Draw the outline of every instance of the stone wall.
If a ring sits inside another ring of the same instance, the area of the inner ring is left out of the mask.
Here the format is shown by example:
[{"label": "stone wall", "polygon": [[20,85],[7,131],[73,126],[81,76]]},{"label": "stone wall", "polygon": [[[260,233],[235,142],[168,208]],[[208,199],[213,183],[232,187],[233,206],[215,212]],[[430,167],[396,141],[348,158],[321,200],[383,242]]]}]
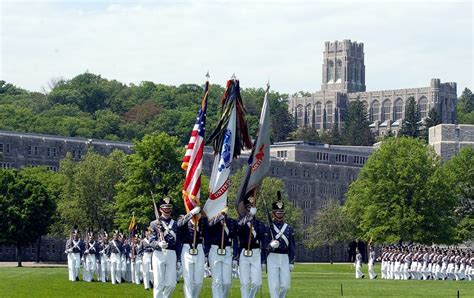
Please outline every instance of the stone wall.
[{"label": "stone wall", "polygon": [[434,148],[436,153],[441,156],[443,160],[447,160],[459,153],[460,150],[464,147],[474,147],[474,125],[469,125],[461,124],[457,125],[453,124],[440,124],[429,129],[429,144]]}]

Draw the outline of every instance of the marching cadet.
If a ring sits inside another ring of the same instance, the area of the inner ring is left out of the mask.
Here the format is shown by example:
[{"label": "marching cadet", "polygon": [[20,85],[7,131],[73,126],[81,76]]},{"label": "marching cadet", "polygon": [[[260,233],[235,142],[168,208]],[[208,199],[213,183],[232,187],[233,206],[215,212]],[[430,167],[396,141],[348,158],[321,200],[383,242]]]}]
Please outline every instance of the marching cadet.
[{"label": "marching cadet", "polygon": [[126,281],[129,282],[131,281],[130,274],[130,251],[131,247],[130,244],[130,240],[128,239],[123,240],[124,236],[122,235],[121,235],[121,239],[123,243],[121,258],[121,273],[122,281]]},{"label": "marching cadet", "polygon": [[99,275],[97,271],[97,262],[99,258],[99,244],[95,241],[93,232],[89,231],[85,245],[84,256],[84,261],[83,280],[90,283],[93,279],[95,273],[97,273],[97,277]]},{"label": "marching cadet", "polygon": [[266,243],[270,243],[267,247],[268,253],[267,261],[268,281],[270,296],[273,298],[285,297],[290,287],[290,272],[294,270],[295,252],[295,233],[293,228],[284,222],[285,211],[284,208],[284,203],[280,200],[272,204],[272,213],[273,221],[270,227],[268,227],[267,239]]},{"label": "marching cadet", "polygon": [[109,248],[108,248],[110,260],[111,274],[111,278],[112,284],[121,283],[121,254],[123,249],[122,247],[123,245],[119,238],[120,238],[119,232],[120,231],[116,230],[113,237],[112,241],[110,241]]},{"label": "marching cadet", "polygon": [[179,217],[177,225],[179,229],[179,233],[182,246],[181,261],[183,271],[184,287],[184,293],[186,298],[196,298],[199,296],[203,283],[205,266],[207,263],[207,258],[208,252],[204,249],[210,246],[205,245],[205,241],[208,223],[207,218],[199,214],[201,210],[199,206],[194,208],[187,214]]},{"label": "marching cadet", "polygon": [[355,269],[356,279],[364,278],[364,275],[361,270],[362,266],[362,256],[358,249],[359,248],[356,248],[356,252]]},{"label": "marching cadet", "polygon": [[372,245],[369,244],[369,254],[368,267],[368,271],[370,279],[376,279],[377,277],[377,276],[374,270],[375,259],[375,252]]},{"label": "marching cadet", "polygon": [[[178,264],[177,261],[177,256],[180,252],[180,245],[177,233],[178,230],[176,222],[171,218],[172,208],[171,199],[168,197],[163,197],[159,203],[159,208],[161,215],[149,224],[153,231],[151,244],[154,248],[152,260],[153,274],[153,294],[155,298],[160,297],[171,297],[172,294],[176,285],[176,273]],[[158,212],[155,205],[155,212]]]},{"label": "marching cadet", "polygon": [[130,251],[131,269],[131,275],[132,283],[139,284],[141,283],[140,272],[141,274],[141,264],[142,262],[140,254],[139,256],[140,246],[139,239],[138,235],[134,235],[132,238],[132,242]]},{"label": "marching cadet", "polygon": [[79,233],[76,225],[70,237],[66,243],[66,247],[65,252],[68,257],[68,261],[69,281],[79,281],[79,274],[81,259],[84,249],[84,245],[83,241],[79,237]]},{"label": "marching cadet", "polygon": [[256,201],[254,197],[249,197],[244,200],[247,214],[240,219],[238,223],[237,230],[239,241],[239,271],[241,287],[241,298],[251,298],[255,297],[262,284],[262,271],[265,271],[266,266],[265,249],[264,251],[265,231],[266,229],[263,223],[255,218],[257,210],[255,206]]},{"label": "marching cadet", "polygon": [[138,254],[142,256],[142,265],[141,269],[143,278],[143,282],[145,290],[149,290],[150,286],[152,270],[152,258],[154,249],[151,244],[152,238],[152,230],[150,226],[145,232],[145,236],[141,241]]},{"label": "marching cadet", "polygon": [[232,269],[236,267],[238,263],[238,249],[237,226],[237,221],[227,216],[227,208],[218,215],[208,220],[208,227],[207,238],[205,242],[208,245],[209,257],[208,257],[212,275],[212,292],[214,298],[225,298],[229,296],[232,282]]},{"label": "marching cadet", "polygon": [[99,236],[101,237],[99,245],[99,247],[100,269],[98,270],[100,273],[100,281],[103,282],[107,282],[108,275],[108,271],[110,271],[110,265],[108,255],[109,246],[108,235],[106,231],[104,231],[103,235]]}]

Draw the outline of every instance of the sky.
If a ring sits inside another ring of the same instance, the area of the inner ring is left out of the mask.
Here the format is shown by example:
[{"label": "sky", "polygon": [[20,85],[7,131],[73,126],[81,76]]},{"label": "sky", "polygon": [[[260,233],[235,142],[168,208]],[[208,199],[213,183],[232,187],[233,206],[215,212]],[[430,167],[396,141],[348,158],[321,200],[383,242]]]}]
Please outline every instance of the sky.
[{"label": "sky", "polygon": [[474,48],[473,25],[473,2],[445,1],[416,2],[406,1],[397,2],[303,1],[278,0],[228,1],[224,0],[130,1],[22,1],[0,0],[0,79],[31,91],[48,91],[49,83],[58,78],[70,79],[87,71],[109,79],[115,79],[127,84],[148,81],[170,85],[189,83],[203,84],[207,70],[211,77],[211,83],[224,85],[234,72],[243,87],[263,88],[269,79],[273,91],[292,94],[299,91],[312,92],[320,90],[322,71],[322,54],[325,41],[348,39],[364,43],[367,91],[386,90],[429,86],[431,78],[440,78],[442,82],[457,82],[459,95],[465,87],[473,89],[473,58]]}]

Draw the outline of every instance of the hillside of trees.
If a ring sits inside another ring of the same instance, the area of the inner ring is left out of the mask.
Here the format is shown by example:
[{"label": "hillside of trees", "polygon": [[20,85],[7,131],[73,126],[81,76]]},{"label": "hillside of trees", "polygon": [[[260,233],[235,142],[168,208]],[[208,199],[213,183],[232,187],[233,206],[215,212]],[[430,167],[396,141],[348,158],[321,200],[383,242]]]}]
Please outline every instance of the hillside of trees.
[{"label": "hillside of trees", "polygon": [[[57,80],[51,83],[51,91],[43,93],[30,92],[0,80],[0,130],[42,133],[56,135],[126,141],[141,140],[145,134],[165,132],[177,137],[183,146],[187,143],[203,94],[203,86],[192,84],[183,84],[179,86],[171,86],[149,82],[143,82],[138,85],[121,83],[115,80],[108,80],[98,75],[86,72],[68,80]],[[274,142],[286,140],[289,133],[295,129],[286,101],[287,95],[272,91],[269,97],[272,117],[272,138]],[[246,88],[241,91],[247,113],[247,119],[251,135],[255,136],[265,89]],[[208,106],[207,127],[214,127],[220,116],[220,100],[225,88],[219,85],[211,85]]]}]

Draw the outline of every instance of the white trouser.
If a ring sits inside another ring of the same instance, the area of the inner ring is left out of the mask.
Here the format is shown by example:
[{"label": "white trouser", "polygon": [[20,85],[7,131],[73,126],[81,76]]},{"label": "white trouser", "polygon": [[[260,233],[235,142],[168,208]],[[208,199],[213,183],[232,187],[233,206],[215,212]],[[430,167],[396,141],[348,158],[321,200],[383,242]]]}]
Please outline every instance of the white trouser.
[{"label": "white trouser", "polygon": [[361,269],[362,268],[361,261],[356,261],[355,266],[355,275],[356,279],[362,278],[363,275],[364,277],[364,275]]},{"label": "white trouser", "polygon": [[107,280],[108,271],[111,270],[107,267],[109,267],[109,262],[108,258],[106,254],[102,254],[100,257],[100,271],[99,269],[100,275],[100,279],[102,282],[106,282]]},{"label": "white trouser", "polygon": [[190,245],[185,243],[182,248],[181,259],[183,268],[184,290],[183,288],[185,297],[190,298],[197,298],[199,295],[202,287],[204,276],[204,253],[203,249],[202,244],[197,244],[198,255],[193,255],[189,254]]},{"label": "white trouser", "polygon": [[288,254],[269,253],[267,260],[268,284],[271,298],[281,298],[285,297],[290,287],[290,274],[289,261]]},{"label": "white trouser", "polygon": [[448,263],[447,267],[446,272],[447,279],[453,279],[455,278],[453,273],[454,271],[454,263]]},{"label": "white trouser", "polygon": [[142,271],[144,288],[147,289],[151,288],[150,287],[150,280],[152,268],[151,269],[153,252],[144,252],[143,256],[142,265]]},{"label": "white trouser", "polygon": [[121,276],[125,281],[129,282],[130,280],[130,276],[129,272],[130,266],[130,259],[128,258],[123,254],[121,256],[121,269],[120,267],[121,272]]},{"label": "white trouser", "polygon": [[212,245],[209,252],[209,264],[211,269],[212,275],[212,292],[213,298],[225,298],[229,296],[232,282],[232,250],[228,245],[226,248],[226,255],[221,255],[217,254],[218,245]]},{"label": "white trouser", "polygon": [[119,283],[121,283],[121,257],[120,253],[111,253],[110,259],[111,277],[112,284]]},{"label": "white trouser", "polygon": [[176,252],[173,250],[162,249],[164,250],[154,250],[152,259],[153,271],[153,278],[154,282],[153,293],[154,298],[163,297],[171,297],[172,294],[176,285],[176,269],[177,259]]},{"label": "white trouser", "polygon": [[137,256],[134,262],[133,260],[131,263],[131,273],[132,283],[139,284],[141,283],[141,271],[142,261]]},{"label": "white trouser", "polygon": [[381,262],[381,278],[384,279],[385,279],[385,262],[383,259]]},{"label": "white trouser", "polygon": [[369,261],[368,266],[368,271],[370,279],[375,279],[377,275],[376,274],[374,270],[374,268],[373,263]]},{"label": "white trouser", "polygon": [[80,264],[81,260],[80,257],[80,253],[68,253],[68,262],[69,280],[72,281],[76,281],[76,278],[78,278],[80,269]]},{"label": "white trouser", "polygon": [[255,249],[252,249],[252,256],[244,256],[244,249],[242,249],[239,260],[239,271],[241,287],[241,298],[254,298],[261,286],[262,282],[262,274],[261,257],[261,253],[259,248]]},{"label": "white trouser", "polygon": [[96,263],[96,256],[93,254],[88,254],[84,257],[84,261],[83,280],[87,282],[90,282],[93,278],[97,268]]}]

